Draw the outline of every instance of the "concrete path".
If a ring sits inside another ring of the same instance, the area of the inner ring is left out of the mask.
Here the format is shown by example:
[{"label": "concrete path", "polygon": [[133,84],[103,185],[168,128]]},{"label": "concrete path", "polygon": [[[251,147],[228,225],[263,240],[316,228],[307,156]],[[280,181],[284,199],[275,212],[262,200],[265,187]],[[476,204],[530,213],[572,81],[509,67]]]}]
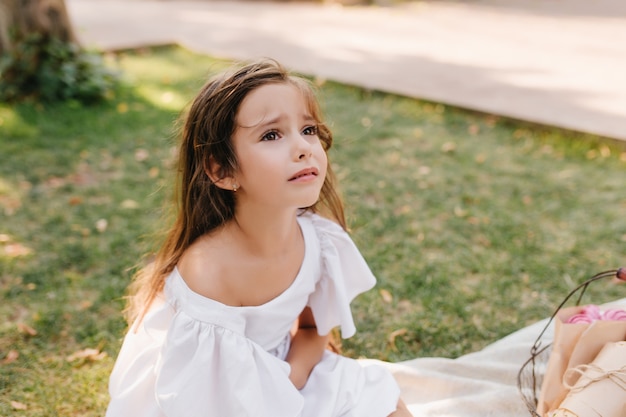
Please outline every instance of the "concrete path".
[{"label": "concrete path", "polygon": [[263,56],[273,57],[294,70],[338,81],[524,120],[626,140],[626,0],[528,0],[418,1],[394,7],[343,7],[336,5],[294,2],[282,3],[231,1],[166,1],[66,0],[75,27],[84,44],[105,49],[113,49],[176,42],[196,51],[226,58],[245,59]]}]

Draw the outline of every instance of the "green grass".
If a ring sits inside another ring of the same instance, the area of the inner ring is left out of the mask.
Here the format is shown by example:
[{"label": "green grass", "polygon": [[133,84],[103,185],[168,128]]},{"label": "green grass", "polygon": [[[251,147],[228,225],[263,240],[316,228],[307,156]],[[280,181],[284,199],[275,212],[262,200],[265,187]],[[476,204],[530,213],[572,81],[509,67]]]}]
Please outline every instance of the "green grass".
[{"label": "green grass", "polygon": [[[341,183],[354,238],[379,280],[377,288],[358,298],[352,306],[360,332],[342,344],[345,354],[396,361],[425,356],[455,357],[476,350],[549,314],[575,284],[597,272],[624,265],[626,241],[626,148],[599,138],[527,124],[326,81],[320,88],[320,98],[337,140],[330,156]],[[109,101],[91,108],[72,105],[0,105],[0,362],[0,416],[101,416],[107,404],[106,382],[126,327],[120,314],[123,295],[133,269],[158,241],[154,235],[163,227],[163,202],[169,198],[175,137],[174,125],[180,111],[210,74],[229,64],[173,47],[118,55],[110,64],[122,68],[127,84]],[[593,286],[586,301],[599,303],[624,296],[624,288],[601,282]],[[72,360],[71,355],[89,348],[105,353]]]}]

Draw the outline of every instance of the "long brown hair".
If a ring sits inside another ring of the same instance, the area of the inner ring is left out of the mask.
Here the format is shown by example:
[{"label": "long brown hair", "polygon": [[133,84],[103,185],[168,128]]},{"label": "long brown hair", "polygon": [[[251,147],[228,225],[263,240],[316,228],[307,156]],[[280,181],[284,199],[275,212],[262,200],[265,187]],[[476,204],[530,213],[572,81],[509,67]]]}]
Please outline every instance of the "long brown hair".
[{"label": "long brown hair", "polygon": [[[241,67],[231,72],[214,77],[203,86],[190,106],[185,119],[179,145],[175,220],[153,262],[140,270],[135,276],[129,290],[128,306],[125,312],[129,324],[142,319],[152,302],[163,289],[166,278],[178,262],[185,250],[199,237],[221,226],[233,217],[235,210],[234,193],[214,185],[207,173],[217,170],[220,177],[230,176],[238,169],[238,163],[231,140],[236,127],[236,118],[241,102],[254,89],[270,83],[288,83],[297,87],[303,94],[312,116],[317,122],[318,135],[327,153],[333,141],[331,130],[323,123],[320,108],[312,87],[305,79],[292,75],[275,60],[261,60]],[[319,201],[307,209],[333,219],[346,229],[343,205],[336,188],[334,175],[329,162]]]}]

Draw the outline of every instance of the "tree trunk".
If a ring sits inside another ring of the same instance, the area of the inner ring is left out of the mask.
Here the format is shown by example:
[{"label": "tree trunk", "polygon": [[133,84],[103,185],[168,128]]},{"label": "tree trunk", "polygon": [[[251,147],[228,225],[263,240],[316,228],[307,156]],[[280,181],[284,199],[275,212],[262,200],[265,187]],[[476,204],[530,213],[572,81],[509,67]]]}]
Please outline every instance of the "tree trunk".
[{"label": "tree trunk", "polygon": [[79,45],[74,34],[64,0],[0,0],[0,57],[0,101],[8,102],[31,101],[52,102],[56,101],[75,100],[84,103],[90,103],[106,98],[108,93],[115,87],[117,76],[105,66],[99,54],[86,51]]},{"label": "tree trunk", "polygon": [[77,43],[64,0],[0,0],[0,55],[11,50],[14,44],[29,35],[37,34],[48,39],[55,38],[66,43]]}]

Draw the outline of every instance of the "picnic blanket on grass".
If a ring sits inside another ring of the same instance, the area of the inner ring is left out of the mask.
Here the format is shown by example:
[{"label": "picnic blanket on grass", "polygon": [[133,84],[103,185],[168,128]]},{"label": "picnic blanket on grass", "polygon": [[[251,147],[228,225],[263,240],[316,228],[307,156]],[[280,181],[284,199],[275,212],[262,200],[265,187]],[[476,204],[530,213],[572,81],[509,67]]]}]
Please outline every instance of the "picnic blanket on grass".
[{"label": "picnic blanket on grass", "polygon": [[[519,392],[517,385],[517,376],[520,369],[530,356],[530,349],[549,319],[545,319],[508,335],[479,351],[455,359],[437,358],[421,358],[395,363],[382,363],[386,368],[390,370],[400,385],[403,397],[414,417],[528,417],[530,414]],[[614,302],[603,304],[603,308],[626,308],[626,298]],[[550,325],[542,339],[546,344],[551,342],[553,335],[553,325]]]}]

